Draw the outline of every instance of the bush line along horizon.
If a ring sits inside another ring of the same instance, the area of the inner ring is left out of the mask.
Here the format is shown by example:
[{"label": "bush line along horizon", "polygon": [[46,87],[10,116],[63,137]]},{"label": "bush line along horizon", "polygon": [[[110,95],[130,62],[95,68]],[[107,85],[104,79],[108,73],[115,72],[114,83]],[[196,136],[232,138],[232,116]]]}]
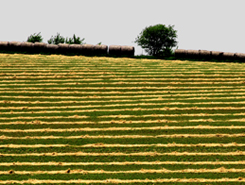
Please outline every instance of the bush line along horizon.
[{"label": "bush line along horizon", "polygon": [[[134,42],[143,48],[148,55],[154,58],[164,59],[197,60],[226,61],[232,61],[245,62],[245,53],[235,53],[215,51],[199,50],[192,50],[178,49],[178,46],[173,52],[173,47],[177,46],[177,31],[173,29],[173,25],[166,26],[161,24],[156,24],[158,25],[146,27],[137,37]],[[108,46],[104,45],[100,42],[96,45],[87,44],[84,42],[85,38],[82,39],[74,34],[71,38],[66,37],[66,39],[58,33],[56,36],[52,36],[48,41],[48,45],[44,43],[42,43],[43,39],[40,31],[38,34],[34,33],[27,38],[27,42],[20,43],[18,42],[0,42],[0,52],[2,52],[6,49],[15,52],[17,52],[17,46],[21,47],[21,51],[25,53],[40,53],[59,54],[92,55],[101,55],[124,56],[130,57],[134,56],[134,50],[135,50],[133,46],[127,46],[113,45],[109,46],[109,52],[108,50]],[[10,45],[7,49],[5,48]],[[32,50],[31,52],[27,50]]]}]

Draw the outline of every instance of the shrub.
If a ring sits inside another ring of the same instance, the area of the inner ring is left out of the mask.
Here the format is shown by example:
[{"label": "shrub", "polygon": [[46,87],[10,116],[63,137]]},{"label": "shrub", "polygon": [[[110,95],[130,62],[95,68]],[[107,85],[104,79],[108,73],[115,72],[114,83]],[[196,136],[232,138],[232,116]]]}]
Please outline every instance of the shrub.
[{"label": "shrub", "polygon": [[68,39],[67,37],[65,43],[70,44],[86,44],[82,42],[86,39],[83,38],[81,41],[80,37],[76,37],[74,33],[73,37]]},{"label": "shrub", "polygon": [[58,32],[56,36],[52,36],[48,41],[49,44],[53,44],[57,45],[61,43],[65,43],[65,38],[59,35],[61,34],[59,33]]},{"label": "shrub", "polygon": [[42,32],[40,32],[37,34],[35,33],[29,36],[27,40],[27,42],[32,42],[33,43],[38,42],[42,42],[43,40],[42,36],[39,34]]}]

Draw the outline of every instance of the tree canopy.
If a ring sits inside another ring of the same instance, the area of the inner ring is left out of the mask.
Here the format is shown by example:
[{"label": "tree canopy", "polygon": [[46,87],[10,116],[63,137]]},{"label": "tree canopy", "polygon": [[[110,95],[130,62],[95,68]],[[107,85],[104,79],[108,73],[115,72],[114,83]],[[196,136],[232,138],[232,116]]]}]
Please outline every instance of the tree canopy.
[{"label": "tree canopy", "polygon": [[156,56],[167,56],[171,54],[172,52],[172,48],[178,45],[176,40],[177,36],[177,31],[172,28],[175,26],[170,26],[170,24],[167,28],[166,26],[161,24],[156,24],[158,25],[146,27],[140,34],[136,39],[135,42],[136,43],[142,47],[149,55]]}]

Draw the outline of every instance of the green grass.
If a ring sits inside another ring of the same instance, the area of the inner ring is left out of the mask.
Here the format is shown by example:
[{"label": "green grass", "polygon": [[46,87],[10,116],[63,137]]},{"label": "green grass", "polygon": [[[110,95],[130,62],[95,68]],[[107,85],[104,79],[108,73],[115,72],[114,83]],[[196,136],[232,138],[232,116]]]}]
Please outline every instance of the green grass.
[{"label": "green grass", "polygon": [[[156,127],[173,126],[180,127],[204,125],[209,126],[244,126],[245,89],[245,68],[244,63],[215,61],[209,62],[190,60],[159,59],[148,57],[121,58],[113,57],[91,57],[77,56],[43,55],[0,54],[0,172],[19,171],[40,171],[44,172],[81,169],[85,170],[124,171],[147,169],[157,170],[164,168],[168,170],[203,169],[216,169],[220,168],[231,169],[244,169],[245,163],[231,164],[237,161],[244,161],[244,154],[230,155],[218,155],[233,152],[245,152],[244,147],[235,145],[227,147],[223,146],[180,146],[165,147],[149,146],[141,147],[137,146],[129,147],[81,147],[82,145],[99,143],[108,144],[125,144],[129,145],[144,144],[235,144],[245,144],[245,137],[240,136],[220,137],[219,134],[245,134],[245,128],[217,129],[163,129],[151,130],[150,127]],[[76,174],[0,174],[0,183],[7,183],[10,179],[19,181],[31,179],[64,180],[80,179],[95,180],[118,179],[124,180],[141,179],[168,179],[172,178],[187,179],[218,179],[225,178],[238,179],[235,183],[229,180],[225,182],[187,182],[190,184],[244,184],[245,172],[215,173],[208,172],[190,173],[121,173],[113,174],[100,173]],[[122,128],[121,130],[67,131],[8,132],[3,130],[12,129],[28,130],[33,129],[109,128],[111,127]],[[194,153],[203,155],[145,155],[91,156],[90,153],[122,153],[129,154],[151,152],[172,154],[177,153]],[[39,162],[53,162],[61,162],[76,163],[80,165],[5,165],[3,163],[31,162],[35,164]],[[65,155],[19,156],[19,154],[48,153],[64,154],[77,152],[86,152],[88,156]],[[172,136],[176,134],[195,134],[199,135],[214,134],[213,137],[180,137],[166,138],[157,136],[162,135]],[[152,162],[152,164],[108,165],[107,162]],[[192,164],[155,164],[154,161],[192,162]],[[75,139],[65,138],[71,136],[86,136],[115,136],[111,138],[90,138],[83,137]],[[151,136],[150,138],[116,138],[116,136],[128,135]],[[70,146],[62,147],[30,147],[39,144],[46,145],[65,144]],[[20,139],[27,136],[31,137],[54,136],[64,137],[57,139],[30,138]],[[81,165],[81,163],[103,162],[101,165]],[[147,128],[143,130],[123,130],[124,127],[137,128]],[[186,182],[172,182],[163,184],[187,184]],[[31,145],[27,147],[14,148],[14,145]],[[220,162],[220,164],[205,164],[205,161],[214,162]],[[160,184],[149,182],[132,184]],[[196,162],[204,162],[201,164],[193,164]],[[214,153],[214,155],[207,155],[207,153]],[[16,137],[10,139],[3,137]],[[42,123],[37,124],[37,120]]]}]

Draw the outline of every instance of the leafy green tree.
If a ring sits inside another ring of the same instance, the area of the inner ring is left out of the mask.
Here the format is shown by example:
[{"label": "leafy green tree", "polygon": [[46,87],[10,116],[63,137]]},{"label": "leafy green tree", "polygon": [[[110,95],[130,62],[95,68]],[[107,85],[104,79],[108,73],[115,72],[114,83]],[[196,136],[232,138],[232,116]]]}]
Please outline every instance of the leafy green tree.
[{"label": "leafy green tree", "polygon": [[68,39],[67,37],[65,42],[68,44],[86,44],[82,42],[86,39],[83,38],[81,41],[80,37],[76,37],[74,33],[73,37]]},{"label": "leafy green tree", "polygon": [[27,38],[27,42],[32,42],[33,43],[38,42],[42,42],[43,40],[42,36],[39,34],[42,32],[40,32],[37,34],[35,33],[31,35]]},{"label": "leafy green tree", "polygon": [[60,43],[65,43],[65,38],[60,35],[60,33],[56,33],[58,34],[56,36],[52,36],[48,41],[49,44],[53,44],[58,45]]},{"label": "leafy green tree", "polygon": [[136,39],[135,42],[136,43],[140,46],[150,55],[159,57],[160,56],[168,56],[172,54],[173,53],[172,48],[178,45],[176,40],[177,36],[177,31],[173,29],[173,26],[165,27],[167,26],[160,24],[156,24],[158,25],[146,27],[140,34]]}]

